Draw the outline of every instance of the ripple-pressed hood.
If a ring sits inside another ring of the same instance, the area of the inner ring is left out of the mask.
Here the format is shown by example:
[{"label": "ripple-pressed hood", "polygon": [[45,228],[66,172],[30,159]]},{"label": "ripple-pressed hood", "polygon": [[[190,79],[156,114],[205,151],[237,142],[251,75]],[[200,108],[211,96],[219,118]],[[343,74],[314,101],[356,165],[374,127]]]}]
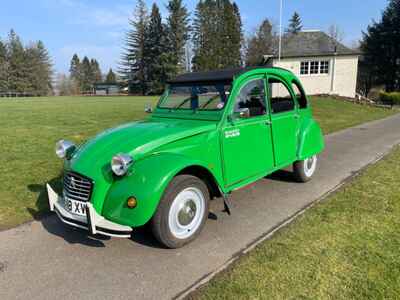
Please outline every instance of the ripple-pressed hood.
[{"label": "ripple-pressed hood", "polygon": [[[129,153],[136,161],[151,153],[159,147],[175,141],[215,129],[217,124],[214,122],[186,120],[166,119],[165,120],[149,119],[150,120],[130,123],[103,132],[98,135],[81,146],[73,156],[70,162],[70,167],[77,172],[83,172],[85,169],[86,176],[97,177],[103,168],[109,164],[113,156],[119,153]],[[94,174],[87,174],[88,170],[99,170]]]}]

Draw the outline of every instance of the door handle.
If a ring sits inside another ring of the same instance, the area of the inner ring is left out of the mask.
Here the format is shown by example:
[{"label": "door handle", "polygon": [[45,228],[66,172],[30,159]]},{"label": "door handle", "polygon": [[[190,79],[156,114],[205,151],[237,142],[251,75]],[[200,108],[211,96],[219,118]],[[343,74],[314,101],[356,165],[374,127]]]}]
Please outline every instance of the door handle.
[{"label": "door handle", "polygon": [[297,114],[295,115],[294,116],[295,119],[299,119],[301,117]]},{"label": "door handle", "polygon": [[272,124],[272,122],[268,120],[269,121],[264,122],[266,123],[264,124],[268,126]]}]

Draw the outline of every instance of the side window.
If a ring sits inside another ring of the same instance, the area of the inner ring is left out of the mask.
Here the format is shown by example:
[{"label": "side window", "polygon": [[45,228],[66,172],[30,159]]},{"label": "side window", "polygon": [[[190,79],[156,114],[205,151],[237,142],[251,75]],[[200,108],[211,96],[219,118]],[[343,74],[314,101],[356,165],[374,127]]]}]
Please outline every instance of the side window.
[{"label": "side window", "polygon": [[305,94],[303,90],[300,86],[296,81],[293,81],[292,84],[292,88],[295,94],[297,102],[298,102],[300,109],[305,108],[307,108],[307,99]]},{"label": "side window", "polygon": [[269,97],[271,104],[272,113],[280,113],[289,111],[294,110],[295,106],[294,100],[285,84],[279,80],[273,78],[269,78],[268,82],[269,86]]},{"label": "side window", "polygon": [[244,108],[248,108],[250,113],[250,117],[263,115],[266,113],[265,96],[265,84],[263,79],[257,79],[249,82],[245,85],[241,89],[239,94],[236,99],[235,103],[234,112],[236,113],[240,112],[240,110]]}]

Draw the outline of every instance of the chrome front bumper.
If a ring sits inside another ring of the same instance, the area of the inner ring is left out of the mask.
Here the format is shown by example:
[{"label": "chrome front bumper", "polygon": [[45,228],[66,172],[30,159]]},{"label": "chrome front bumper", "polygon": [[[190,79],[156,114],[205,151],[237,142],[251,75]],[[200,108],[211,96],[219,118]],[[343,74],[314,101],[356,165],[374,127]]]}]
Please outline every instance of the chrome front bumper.
[{"label": "chrome front bumper", "polygon": [[68,211],[64,208],[64,202],[62,198],[53,190],[49,184],[46,185],[47,188],[50,210],[55,212],[63,223],[76,227],[88,230],[91,234],[100,234],[113,237],[130,238],[132,233],[132,228],[128,226],[118,224],[107,220],[96,212],[93,206],[90,202],[87,203],[86,212],[86,216],[81,216],[73,214]]}]

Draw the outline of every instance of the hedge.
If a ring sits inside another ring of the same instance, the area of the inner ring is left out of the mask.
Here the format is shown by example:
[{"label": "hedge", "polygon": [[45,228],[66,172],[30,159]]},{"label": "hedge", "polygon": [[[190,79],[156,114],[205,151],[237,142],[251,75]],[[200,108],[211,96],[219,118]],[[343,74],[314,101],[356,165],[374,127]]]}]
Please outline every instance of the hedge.
[{"label": "hedge", "polygon": [[400,92],[395,92],[389,93],[385,92],[381,92],[380,95],[380,101],[383,103],[389,103],[393,105],[400,105]]}]

